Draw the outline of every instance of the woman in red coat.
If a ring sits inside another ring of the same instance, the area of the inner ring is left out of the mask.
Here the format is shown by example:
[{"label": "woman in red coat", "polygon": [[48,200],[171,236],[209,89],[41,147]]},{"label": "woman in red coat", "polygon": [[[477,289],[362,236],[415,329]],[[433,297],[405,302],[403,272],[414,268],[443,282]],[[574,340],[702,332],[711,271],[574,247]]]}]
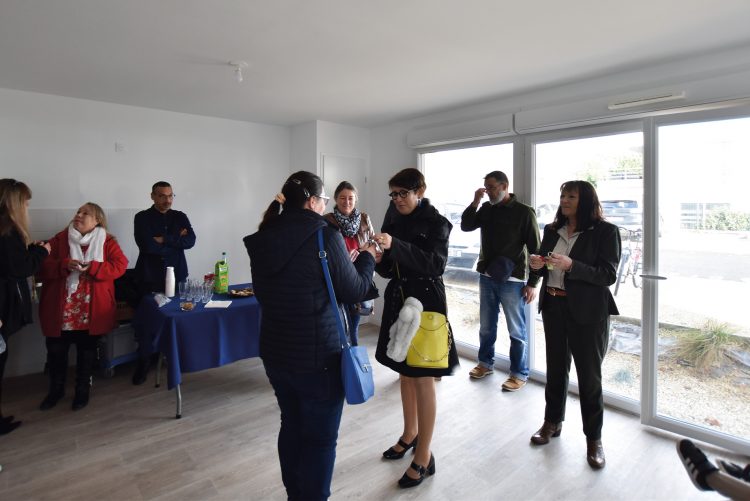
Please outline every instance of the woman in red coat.
[{"label": "woman in red coat", "polygon": [[72,406],[73,410],[78,410],[88,405],[93,367],[95,362],[97,337],[110,331],[117,326],[114,280],[124,274],[128,263],[115,238],[106,232],[106,217],[101,207],[89,201],[79,208],[70,226],[50,239],[51,251],[37,276],[43,284],[40,300],[40,323],[46,339],[48,368],[50,381],[48,394],[40,405],[41,410],[51,409],[63,397],[68,363],[68,352],[71,344],[76,344],[77,360],[75,394]]}]

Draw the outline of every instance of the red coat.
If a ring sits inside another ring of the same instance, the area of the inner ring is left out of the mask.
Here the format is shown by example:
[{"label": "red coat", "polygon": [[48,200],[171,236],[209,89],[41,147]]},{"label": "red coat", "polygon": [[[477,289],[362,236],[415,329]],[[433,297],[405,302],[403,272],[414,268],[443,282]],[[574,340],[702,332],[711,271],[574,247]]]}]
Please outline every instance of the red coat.
[{"label": "red coat", "polygon": [[[46,337],[59,337],[61,333],[64,303],[67,297],[66,280],[69,272],[67,267],[70,259],[67,228],[50,239],[51,252],[43,262],[40,270],[36,276],[43,284],[40,298],[39,313],[42,332]],[[108,233],[104,245],[104,262],[91,262],[88,273],[92,280],[92,290],[90,308],[89,335],[105,334],[117,327],[114,280],[124,274],[129,262],[122,252],[115,238]]]}]

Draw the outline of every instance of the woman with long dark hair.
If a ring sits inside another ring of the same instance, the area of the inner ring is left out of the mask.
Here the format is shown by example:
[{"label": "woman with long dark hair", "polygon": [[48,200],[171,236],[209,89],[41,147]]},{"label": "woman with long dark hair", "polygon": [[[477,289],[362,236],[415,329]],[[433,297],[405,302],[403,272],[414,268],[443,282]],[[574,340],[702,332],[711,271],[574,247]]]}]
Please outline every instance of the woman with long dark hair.
[{"label": "woman with long dark hair", "polygon": [[[37,272],[43,260],[51,250],[49,244],[40,242],[31,242],[29,237],[28,208],[31,192],[27,185],[14,179],[0,179],[0,334],[6,347],[0,354],[0,406],[2,402],[2,380],[8,355],[8,343],[10,336],[32,321],[31,295],[27,278]],[[0,435],[7,434],[21,425],[21,421],[14,421],[12,416],[3,416],[0,407]]]},{"label": "woman with long dark hair", "polygon": [[618,227],[603,220],[601,204],[594,188],[589,182],[577,180],[564,183],[560,189],[560,204],[553,223],[545,227],[539,255],[530,255],[530,267],[533,273],[543,276],[542,291],[539,297],[539,310],[542,314],[546,343],[547,380],[545,388],[545,414],[543,426],[531,436],[531,442],[537,445],[547,444],[551,438],[560,436],[564,417],[571,359],[576,363],[583,428],[587,443],[587,461],[592,468],[599,469],[605,467],[605,459],[601,438],[603,411],[601,368],[608,344],[610,315],[619,314],[609,287],[615,282],[621,249],[621,242]]},{"label": "woman with long dark hair", "polygon": [[243,238],[251,261],[253,288],[263,311],[260,330],[260,355],[281,411],[281,427],[278,439],[278,449],[282,478],[289,499],[325,499],[329,497],[344,396],[341,374],[341,344],[320,258],[317,235],[321,229],[334,290],[338,303],[351,304],[360,301],[369,291],[375,260],[375,245],[363,246],[353,264],[341,235],[322,215],[329,199],[325,194],[322,180],[311,172],[300,171],[291,175],[265,213],[258,232]]},{"label": "woman with long dark hair", "polygon": [[423,174],[416,169],[408,168],[397,173],[389,181],[391,203],[386,214],[381,233],[375,234],[375,240],[384,250],[375,271],[389,280],[384,296],[384,308],[375,359],[399,374],[404,424],[402,433],[396,444],[385,451],[383,457],[389,460],[402,459],[409,449],[414,449],[414,460],[398,482],[400,487],[407,488],[419,485],[425,477],[435,474],[435,460],[431,450],[431,445],[437,411],[435,378],[451,374],[458,361],[455,345],[452,341],[448,348],[446,368],[411,367],[389,348],[391,326],[397,321],[401,309],[408,298],[415,298],[420,302],[424,311],[432,311],[447,315],[447,304],[442,276],[446,267],[448,251],[448,239],[452,226],[424,197],[426,186]]}]

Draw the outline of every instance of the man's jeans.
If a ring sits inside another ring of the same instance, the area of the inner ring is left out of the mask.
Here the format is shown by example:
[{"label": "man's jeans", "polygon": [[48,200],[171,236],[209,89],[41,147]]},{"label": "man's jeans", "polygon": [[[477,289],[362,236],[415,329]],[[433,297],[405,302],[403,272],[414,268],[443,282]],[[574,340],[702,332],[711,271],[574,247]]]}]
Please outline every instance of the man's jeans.
[{"label": "man's jeans", "polygon": [[526,283],[511,281],[501,283],[494,281],[486,275],[480,274],[480,345],[478,355],[480,365],[489,368],[494,367],[495,342],[497,338],[497,328],[500,304],[502,306],[510,338],[510,375],[523,380],[527,380],[529,372],[528,361],[529,355],[526,325],[526,305],[522,295],[522,290]]},{"label": "man's jeans", "polygon": [[330,496],[330,487],[335,461],[338,431],[343,409],[344,395],[340,365],[310,373],[295,373],[264,363],[266,373],[275,392],[281,412],[281,427],[278,439],[278,449],[283,482],[290,500],[324,500]]}]

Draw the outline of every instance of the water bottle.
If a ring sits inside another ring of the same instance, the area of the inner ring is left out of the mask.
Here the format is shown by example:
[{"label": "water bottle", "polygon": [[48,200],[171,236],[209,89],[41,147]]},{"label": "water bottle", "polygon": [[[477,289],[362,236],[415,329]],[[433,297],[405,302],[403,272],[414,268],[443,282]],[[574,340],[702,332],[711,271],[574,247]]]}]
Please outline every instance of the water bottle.
[{"label": "water bottle", "polygon": [[166,268],[165,287],[165,296],[170,297],[174,297],[175,293],[175,280],[174,267],[170,266]]}]

